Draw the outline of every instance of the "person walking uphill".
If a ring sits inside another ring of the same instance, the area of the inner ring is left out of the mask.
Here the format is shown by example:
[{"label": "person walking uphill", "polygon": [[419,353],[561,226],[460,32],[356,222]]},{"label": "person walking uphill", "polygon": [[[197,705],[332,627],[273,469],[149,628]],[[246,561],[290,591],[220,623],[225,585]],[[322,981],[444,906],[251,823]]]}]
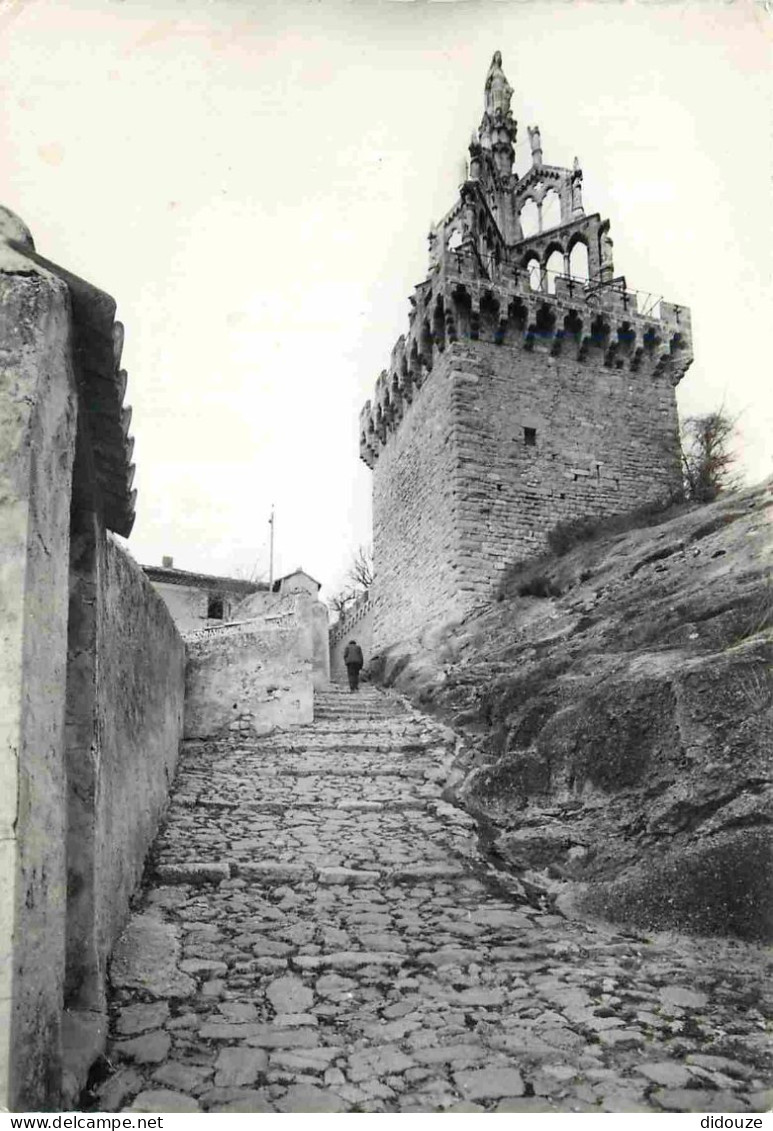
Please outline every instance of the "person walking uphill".
[{"label": "person walking uphill", "polygon": [[347,645],[345,650],[343,659],[347,669],[350,691],[357,691],[359,684],[359,674],[364,662],[362,650],[355,640],[351,640]]}]

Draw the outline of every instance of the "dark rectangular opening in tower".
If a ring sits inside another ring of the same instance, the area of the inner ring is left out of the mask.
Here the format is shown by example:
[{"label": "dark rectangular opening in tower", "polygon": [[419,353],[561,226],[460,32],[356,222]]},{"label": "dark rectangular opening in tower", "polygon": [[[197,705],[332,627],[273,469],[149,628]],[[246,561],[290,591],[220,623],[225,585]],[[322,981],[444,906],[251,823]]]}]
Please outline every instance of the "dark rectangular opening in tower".
[{"label": "dark rectangular opening in tower", "polygon": [[536,446],[536,429],[532,428],[524,427],[524,444],[527,446]]},{"label": "dark rectangular opening in tower", "polygon": [[207,615],[208,619],[217,619],[222,620],[224,616],[224,602],[222,597],[216,595],[208,597],[208,606]]}]

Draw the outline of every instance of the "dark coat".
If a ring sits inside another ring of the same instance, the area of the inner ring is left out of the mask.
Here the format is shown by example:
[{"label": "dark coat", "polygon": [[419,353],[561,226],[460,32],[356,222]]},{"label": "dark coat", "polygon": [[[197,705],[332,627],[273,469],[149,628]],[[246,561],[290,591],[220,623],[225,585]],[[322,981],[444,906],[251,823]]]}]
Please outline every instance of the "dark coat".
[{"label": "dark coat", "polygon": [[346,647],[343,658],[346,665],[356,665],[362,668],[364,661],[363,654],[359,645],[350,643]]}]

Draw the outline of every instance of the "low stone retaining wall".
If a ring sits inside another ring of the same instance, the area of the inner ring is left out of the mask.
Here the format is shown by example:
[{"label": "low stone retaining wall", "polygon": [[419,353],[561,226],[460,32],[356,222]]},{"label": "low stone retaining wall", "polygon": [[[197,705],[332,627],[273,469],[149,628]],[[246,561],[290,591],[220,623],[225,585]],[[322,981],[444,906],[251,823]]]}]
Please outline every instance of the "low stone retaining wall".
[{"label": "low stone retaining wall", "polygon": [[313,643],[310,625],[303,615],[306,597],[275,599],[267,603],[263,614],[250,619],[203,630],[186,636],[187,661],[186,674],[185,738],[212,737],[230,729],[248,729],[258,734],[310,722],[313,718]]}]

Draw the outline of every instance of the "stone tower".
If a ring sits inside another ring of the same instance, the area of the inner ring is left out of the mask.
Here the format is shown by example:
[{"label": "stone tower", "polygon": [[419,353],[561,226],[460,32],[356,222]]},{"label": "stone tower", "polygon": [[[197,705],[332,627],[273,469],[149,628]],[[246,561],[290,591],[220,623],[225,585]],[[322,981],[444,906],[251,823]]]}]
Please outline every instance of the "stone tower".
[{"label": "stone tower", "polygon": [[513,170],[517,125],[510,109],[512,92],[497,51],[485,80],[483,117],[469,147],[469,174],[452,209],[429,234],[429,272],[412,297],[408,333],[400,337],[361,415],[360,453],[373,472],[374,548],[377,582],[374,598],[374,648],[403,639],[434,620],[458,614],[491,594],[506,564],[543,550],[547,533],[559,520],[623,512],[680,490],[678,422],[674,389],[692,360],[690,316],[688,309],[633,292],[614,270],[608,220],[584,211],[579,161],[571,169],[544,164],[539,127],[529,128],[532,167],[520,178]]}]

